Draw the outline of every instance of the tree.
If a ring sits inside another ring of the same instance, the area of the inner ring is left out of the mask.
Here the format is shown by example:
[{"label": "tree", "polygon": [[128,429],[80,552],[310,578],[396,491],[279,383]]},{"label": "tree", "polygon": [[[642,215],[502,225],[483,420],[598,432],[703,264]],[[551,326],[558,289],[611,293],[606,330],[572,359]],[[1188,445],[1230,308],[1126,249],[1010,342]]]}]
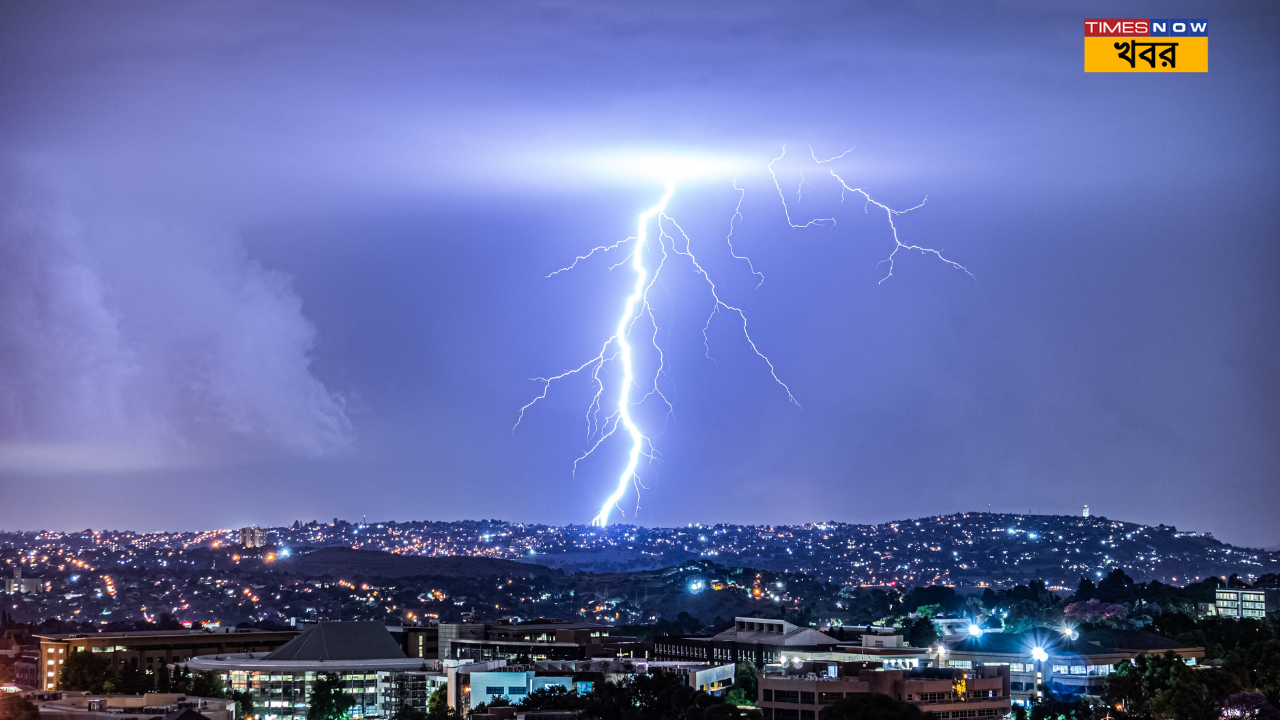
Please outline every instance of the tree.
[{"label": "tree", "polygon": [[500,707],[511,707],[510,701],[504,697],[497,697],[492,699],[487,703],[479,703],[470,709],[473,714],[479,713],[480,714],[486,713],[488,709]]},{"label": "tree", "polygon": [[174,667],[170,683],[171,692],[186,694],[192,694],[192,675],[190,670],[184,665]]},{"label": "tree", "polygon": [[1268,641],[1255,643],[1243,651],[1230,653],[1225,664],[1225,669],[1232,673],[1245,687],[1263,695],[1271,705],[1280,707],[1280,640],[1273,639]]},{"label": "tree", "polygon": [[354,699],[342,690],[340,678],[335,674],[330,673],[322,676],[313,684],[309,700],[307,720],[345,720],[350,709],[355,703]]},{"label": "tree", "polygon": [[247,691],[233,691],[232,696],[235,702],[236,717],[241,718],[247,718],[253,716],[252,694]]},{"label": "tree", "polygon": [[1124,571],[1116,567],[1097,585],[1095,597],[1105,603],[1120,603],[1132,600],[1135,594],[1135,583]]},{"label": "tree", "polygon": [[753,705],[757,698],[759,675],[753,662],[744,662],[736,664],[735,671],[735,680],[725,697],[727,703],[736,706]]},{"label": "tree", "polygon": [[908,640],[911,646],[919,648],[925,648],[930,647],[937,643],[940,635],[934,622],[929,618],[922,617],[918,619],[910,625]]},{"label": "tree", "polygon": [[168,693],[172,691],[172,674],[169,665],[162,661],[156,671],[156,688],[159,693]]},{"label": "tree", "polygon": [[179,630],[183,628],[181,624],[172,614],[162,611],[155,622],[155,628],[159,630]]},{"label": "tree", "polygon": [[819,713],[819,720],[925,720],[930,717],[913,704],[896,700],[886,695],[870,693],[858,693],[849,695]]},{"label": "tree", "polygon": [[115,683],[117,692],[128,695],[139,695],[152,690],[154,686],[153,679],[140,670],[136,660],[124,662],[119,672]]},{"label": "tree", "polygon": [[698,618],[692,616],[686,611],[681,611],[673,622],[662,617],[654,626],[654,635],[691,635],[700,631],[704,625]]},{"label": "tree", "polygon": [[526,711],[559,710],[575,710],[582,709],[585,705],[585,697],[563,686],[555,685],[538,689],[527,695],[520,704],[521,710]]},{"label": "tree", "polygon": [[0,693],[0,720],[39,720],[40,716],[38,708],[26,698],[14,694]]},{"label": "tree", "polygon": [[1096,588],[1092,580],[1082,575],[1076,591],[1072,598],[1072,602],[1083,602],[1091,599],[1095,596]]},{"label": "tree", "polygon": [[[1067,701],[1049,698],[1038,701],[1033,705],[1029,716],[1031,720],[1096,720],[1104,716],[1100,713],[1095,712],[1094,708],[1082,701]],[[1023,714],[1023,720],[1027,717],[1024,709]]]},{"label": "tree", "polygon": [[1248,718],[1252,720],[1280,720],[1280,712],[1262,694],[1249,692],[1243,692],[1230,695],[1222,704],[1222,717]]},{"label": "tree", "polygon": [[946,612],[956,612],[964,606],[964,599],[955,592],[954,588],[942,585],[932,585],[934,586],[914,587],[903,599],[903,611],[911,613],[923,606],[936,606]]},{"label": "tree", "polygon": [[219,674],[215,671],[199,671],[192,676],[190,694],[197,697],[212,698],[228,698],[228,691]]},{"label": "tree", "polygon": [[64,662],[59,684],[59,690],[86,691],[96,694],[104,693],[104,684],[111,682],[113,691],[115,675],[110,660],[99,654],[83,651],[77,651],[70,654]]},{"label": "tree", "polygon": [[1215,669],[1194,669],[1188,666],[1177,656],[1170,652],[1163,655],[1138,654],[1133,663],[1119,663],[1104,685],[1102,692],[1103,699],[1109,706],[1122,705],[1129,716],[1136,718],[1158,718],[1172,720],[1208,720],[1218,717],[1218,708],[1222,700],[1237,688],[1237,683],[1231,675]]},{"label": "tree", "polygon": [[587,694],[580,720],[724,720],[748,717],[746,711],[701,691],[690,688],[679,676],[663,673],[640,675],[630,682],[621,684],[602,683],[595,686],[592,692]]},{"label": "tree", "polygon": [[428,699],[427,708],[427,716],[428,720],[456,720],[461,717],[455,709],[449,707],[448,702],[447,688],[444,686],[439,686]]}]

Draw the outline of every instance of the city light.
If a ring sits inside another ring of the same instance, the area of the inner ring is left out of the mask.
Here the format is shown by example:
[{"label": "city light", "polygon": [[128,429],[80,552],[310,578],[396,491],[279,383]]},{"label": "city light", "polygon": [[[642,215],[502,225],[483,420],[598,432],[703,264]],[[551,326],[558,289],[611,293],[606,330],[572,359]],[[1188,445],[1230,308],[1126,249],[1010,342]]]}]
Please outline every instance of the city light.
[{"label": "city light", "polygon": [[1034,647],[1032,650],[1032,656],[1035,661],[1040,662],[1046,662],[1048,659],[1048,654],[1042,647]]},{"label": "city light", "polygon": [[970,624],[968,627],[968,631],[970,635],[975,637],[983,635],[983,629],[979,625],[975,624]]}]

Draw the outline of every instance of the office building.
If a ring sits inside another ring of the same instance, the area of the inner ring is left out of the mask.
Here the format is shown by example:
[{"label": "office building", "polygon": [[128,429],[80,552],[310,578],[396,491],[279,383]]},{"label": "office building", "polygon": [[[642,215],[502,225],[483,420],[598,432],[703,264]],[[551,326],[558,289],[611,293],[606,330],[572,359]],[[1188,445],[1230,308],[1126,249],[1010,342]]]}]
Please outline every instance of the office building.
[{"label": "office building", "polygon": [[465,712],[480,704],[503,698],[516,705],[529,694],[539,689],[558,686],[582,694],[590,692],[599,683],[625,683],[636,675],[648,673],[667,673],[677,675],[690,687],[715,695],[723,695],[733,683],[736,667],[732,664],[717,665],[689,662],[668,662],[626,658],[567,661],[546,660],[527,663],[510,663],[503,659],[457,665],[446,668],[449,706]]},{"label": "office building", "polygon": [[665,660],[714,662],[753,662],[759,669],[770,663],[777,663],[784,654],[793,656],[804,653],[819,653],[836,651],[839,641],[811,628],[797,626],[783,620],[737,617],[733,626],[713,636],[663,636],[654,639],[654,657]]},{"label": "office building", "polygon": [[879,694],[913,704],[939,720],[955,718],[1002,718],[1010,712],[1009,668],[1001,666],[960,669],[923,667],[906,670],[886,670],[874,663],[814,661],[768,667],[765,674],[760,676],[758,704],[767,720],[817,720],[821,710],[850,695]]},{"label": "office building", "polygon": [[353,720],[390,716],[383,708],[404,700],[408,690],[396,688],[397,674],[407,672],[428,672],[439,669],[433,661],[407,657],[397,642],[382,624],[375,622],[323,622],[313,626],[272,652],[199,656],[184,664],[193,671],[216,671],[231,690],[249,692],[254,715],[265,720],[293,720],[306,717],[311,688],[318,678],[332,674],[340,678],[342,690],[356,699],[348,715]]},{"label": "office building", "polygon": [[1152,633],[1136,630],[1097,630],[1080,633],[1074,640],[1061,633],[989,634],[971,637],[945,647],[935,662],[944,668],[967,670],[995,666],[1007,666],[1010,680],[1010,696],[1014,704],[1026,706],[1043,695],[1040,685],[1047,686],[1057,698],[1098,694],[1101,684],[1118,663],[1130,661],[1140,653],[1159,654],[1173,652],[1191,666],[1204,657],[1204,648],[1190,646]]},{"label": "office building", "polygon": [[647,657],[651,646],[638,642],[635,637],[614,635],[614,629],[608,625],[571,622],[553,619],[538,619],[524,622],[475,623],[441,623],[438,628],[439,658],[443,661],[479,662],[500,659],[516,662],[543,660],[581,660],[599,657]]},{"label": "office building", "polygon": [[1264,619],[1267,614],[1280,609],[1280,590],[1265,588],[1218,588],[1215,597],[1215,611],[1217,615],[1227,617]]},{"label": "office building", "polygon": [[240,545],[246,548],[258,548],[266,546],[268,544],[265,530],[255,526],[238,529],[238,541]]},{"label": "office building", "polygon": [[891,628],[869,627],[857,628],[862,635],[854,641],[840,641],[812,628],[797,626],[782,620],[736,617],[733,626],[713,636],[662,636],[654,639],[654,657],[658,659],[720,663],[753,662],[759,669],[773,664],[812,660],[824,660],[836,662],[880,662],[884,667],[907,669],[929,664],[930,649],[909,647]]},{"label": "office building", "polygon": [[46,634],[34,634],[40,645],[41,681],[37,687],[44,690],[57,689],[64,660],[73,652],[99,653],[110,661],[117,672],[129,663],[148,674],[153,674],[164,664],[180,664],[195,656],[230,653],[269,652],[289,642],[297,633],[293,631],[266,631],[228,628],[224,631],[192,630]]}]

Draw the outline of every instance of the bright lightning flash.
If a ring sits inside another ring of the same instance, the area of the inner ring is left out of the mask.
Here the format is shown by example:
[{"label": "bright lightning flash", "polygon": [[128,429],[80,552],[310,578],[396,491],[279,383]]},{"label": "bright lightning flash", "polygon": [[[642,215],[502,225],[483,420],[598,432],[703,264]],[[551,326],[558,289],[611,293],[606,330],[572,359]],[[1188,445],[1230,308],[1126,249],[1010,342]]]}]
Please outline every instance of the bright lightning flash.
[{"label": "bright lightning flash", "polygon": [[[543,384],[541,393],[521,408],[515,426],[520,424],[526,410],[545,398],[553,383],[589,369],[596,391],[586,414],[588,441],[595,440],[591,447],[574,461],[574,469],[621,428],[631,440],[626,464],[591,524],[605,526],[630,486],[641,488],[637,472],[641,456],[656,458],[652,442],[637,425],[630,410],[656,394],[671,412],[672,406],[657,384],[664,371],[664,355],[657,341],[659,328],[647,295],[661,273],[670,252],[687,258],[696,272],[708,284],[714,304],[702,331],[709,358],[708,329],[716,314],[722,311],[738,315],[744,337],[753,352],[765,363],[773,380],[786,392],[789,401],[799,406],[789,387],[780,379],[772,362],[759,349],[748,332],[746,315],[741,308],[723,302],[716,286],[692,252],[690,238],[666,210],[678,179],[726,171],[730,165],[704,159],[655,156],[619,158],[617,164],[636,176],[663,174],[667,183],[659,202],[639,215],[636,235],[606,246],[598,246],[547,277],[571,270],[598,252],[609,252],[634,241],[629,257],[611,267],[616,268],[629,261],[635,277],[613,335],[604,342],[598,354],[580,366],[551,377],[534,378]],[[650,340],[659,358],[651,389],[633,403],[632,390],[637,387],[631,333],[642,317],[654,328]],[[967,269],[931,248],[901,243],[893,217],[924,205],[898,211],[875,201],[863,188],[850,187],[832,168],[828,172],[841,186],[841,201],[848,194],[862,194],[865,208],[873,205],[885,211],[896,246],[883,262],[889,265],[888,273],[880,282],[892,277],[897,252],[905,249],[933,255],[954,268],[971,275]],[[600,375],[607,362],[620,360],[617,408],[600,421],[604,385]],[[794,228],[835,225],[835,218],[816,218],[803,223],[793,220],[774,167],[785,155],[784,151],[767,166],[782,203],[787,223]],[[746,256],[738,255],[732,246],[734,221],[739,218],[744,189],[734,186],[741,194],[731,220],[727,241],[732,258],[745,261],[752,274],[765,281]],[[654,244],[661,254],[651,275],[646,264],[646,253]],[[827,160],[812,159],[821,166],[847,156],[848,151]],[[797,202],[806,183],[802,173],[797,192]],[[656,244],[649,234],[651,223],[656,231]]]}]

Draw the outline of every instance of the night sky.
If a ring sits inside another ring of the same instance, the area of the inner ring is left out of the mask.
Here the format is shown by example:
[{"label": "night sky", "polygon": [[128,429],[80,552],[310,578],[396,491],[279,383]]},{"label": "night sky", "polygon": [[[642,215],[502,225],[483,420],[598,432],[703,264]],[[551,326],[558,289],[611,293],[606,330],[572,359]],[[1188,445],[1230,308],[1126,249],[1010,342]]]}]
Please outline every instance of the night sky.
[{"label": "night sky", "polygon": [[[966,510],[1079,514],[1082,503],[1110,518],[1173,525],[1253,547],[1280,545],[1280,386],[1277,382],[1280,8],[1272,3],[1126,3],[1124,17],[1209,17],[1209,74],[1083,74],[1082,18],[1098,16],[1097,4],[673,2],[669,3],[6,2],[0,15],[0,528],[193,529],[312,520],[493,518],[558,524],[589,521],[612,486],[626,447],[610,441],[572,475],[573,460],[590,446],[583,417],[592,393],[585,377],[558,386],[511,431],[519,409],[541,390],[530,378],[577,367],[609,336],[631,279],[618,251],[545,278],[592,247],[626,238],[664,188],[616,158],[687,154],[734,163],[733,173],[681,184],[670,206],[723,298],[746,311],[753,337],[800,403],[793,405],[723,312],[701,336],[713,300],[684,259],[670,259],[652,296],[668,371],[660,385],[675,410],[648,401],[636,411],[661,454],[614,518],[643,524],[873,522]],[[824,157],[854,150],[831,167],[893,208],[927,205],[897,219],[902,241],[941,249],[973,278],[931,257],[899,252],[893,277],[882,283],[893,241],[883,212],[847,197],[808,153]],[[794,218],[836,217],[835,227],[790,228],[766,166],[787,145],[777,170]],[[745,189],[733,245],[765,275],[762,286],[724,242],[739,195]]]}]

